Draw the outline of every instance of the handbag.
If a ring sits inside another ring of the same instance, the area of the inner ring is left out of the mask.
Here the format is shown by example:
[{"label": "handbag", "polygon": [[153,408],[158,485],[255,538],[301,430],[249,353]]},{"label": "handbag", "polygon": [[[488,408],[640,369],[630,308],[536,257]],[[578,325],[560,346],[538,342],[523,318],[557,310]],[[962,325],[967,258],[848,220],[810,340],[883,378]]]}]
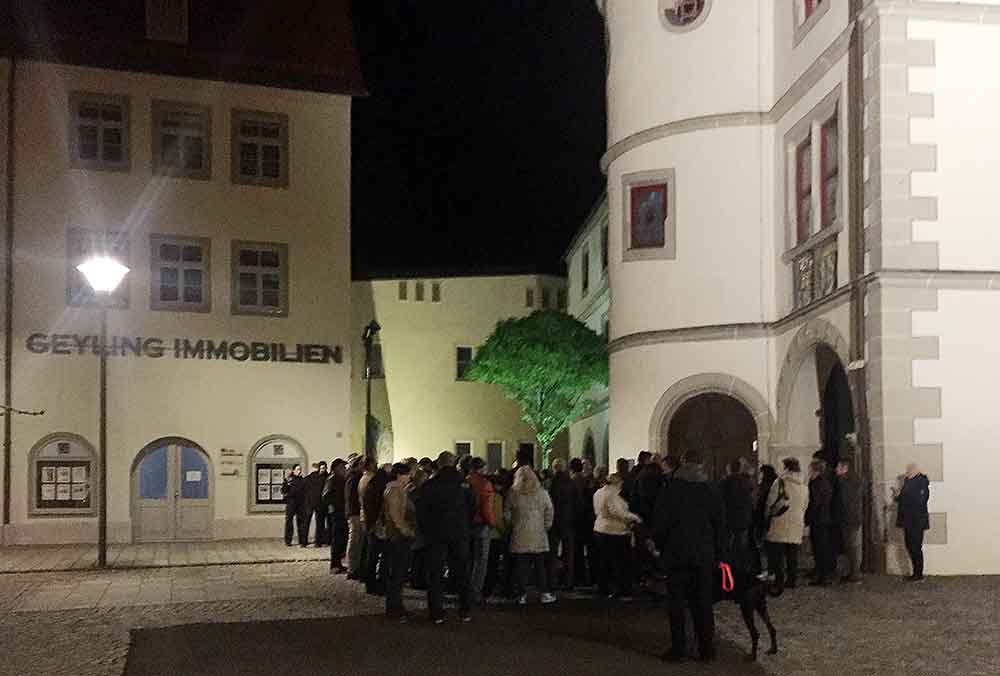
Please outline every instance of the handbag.
[{"label": "handbag", "polygon": [[778,487],[778,495],[776,500],[769,508],[767,514],[768,521],[780,516],[787,512],[790,505],[790,501],[787,495],[783,481],[779,478],[777,481]]}]

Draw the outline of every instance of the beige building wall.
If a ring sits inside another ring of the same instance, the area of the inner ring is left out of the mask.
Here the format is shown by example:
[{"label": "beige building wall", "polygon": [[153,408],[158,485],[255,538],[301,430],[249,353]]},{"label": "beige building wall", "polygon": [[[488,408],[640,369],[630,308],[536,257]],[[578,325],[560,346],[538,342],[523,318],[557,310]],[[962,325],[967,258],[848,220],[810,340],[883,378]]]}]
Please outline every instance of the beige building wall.
[{"label": "beige building wall", "polygon": [[[353,282],[352,291],[355,306],[353,331],[352,398],[354,403],[351,445],[356,450],[364,450],[364,350],[360,339],[364,328],[374,316],[382,328],[379,337],[385,374],[384,381],[373,380],[373,414],[383,422],[391,421],[391,455],[388,437],[383,441],[380,459],[387,460],[435,455],[444,450],[454,450],[456,442],[471,442],[473,455],[486,458],[486,442],[498,441],[504,444],[503,464],[510,467],[520,442],[535,443],[534,431],[521,419],[520,406],[504,397],[500,387],[457,379],[456,348],[479,346],[490,336],[498,322],[511,317],[523,317],[540,308],[544,296],[555,310],[566,283],[559,277],[528,275],[386,279]],[[565,441],[553,448],[554,454],[565,454]],[[433,301],[433,286],[438,285],[441,300]],[[406,300],[400,300],[400,287],[406,287]],[[423,300],[418,300],[418,285],[422,285]]]},{"label": "beige building wall", "polygon": [[[45,416],[14,418],[12,478],[12,522],[4,534],[7,543],[86,541],[95,539],[97,519],[28,515],[29,453],[38,441],[52,433],[77,434],[96,449],[98,441],[98,358],[93,354],[34,354],[26,348],[30,334],[95,334],[99,326],[95,308],[67,306],[67,227],[128,231],[129,308],[108,313],[111,336],[162,337],[168,346],[165,357],[111,356],[108,360],[108,489],[109,539],[120,543],[133,537],[131,469],[139,451],[158,438],[177,436],[194,442],[209,456],[213,515],[209,537],[279,536],[281,516],[250,511],[253,478],[248,475],[251,448],[269,435],[285,435],[312,460],[347,454],[350,431],[350,268],[349,241],[350,101],[348,97],[21,61],[17,69],[16,220],[13,391],[18,407],[45,409]],[[128,172],[71,169],[68,151],[69,95],[76,90],[129,97],[131,163]],[[154,98],[208,106],[211,110],[211,180],[165,178],[151,174],[151,106]],[[151,311],[151,233],[165,233],[210,239],[211,310],[207,312]],[[287,188],[235,185],[231,179],[231,112],[235,109],[260,110],[289,116],[289,175]],[[288,245],[288,311],[285,317],[235,315],[232,311],[232,243],[234,239]],[[173,358],[171,350],[174,338],[274,343],[340,346],[344,363],[293,363]]]}]

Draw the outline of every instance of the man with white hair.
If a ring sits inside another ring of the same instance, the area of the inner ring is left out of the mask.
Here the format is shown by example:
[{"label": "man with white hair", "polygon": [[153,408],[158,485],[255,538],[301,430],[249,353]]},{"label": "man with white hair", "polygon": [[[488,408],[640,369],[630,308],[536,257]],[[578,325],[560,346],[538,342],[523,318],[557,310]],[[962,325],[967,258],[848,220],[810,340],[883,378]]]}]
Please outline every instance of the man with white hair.
[{"label": "man with white hair", "polygon": [[924,559],[922,550],[924,531],[929,530],[929,515],[928,511],[929,491],[929,481],[927,476],[920,471],[915,463],[909,463],[906,468],[902,489],[894,497],[897,507],[897,527],[903,528],[906,548],[912,565],[912,575],[906,580],[920,583],[924,578]]}]

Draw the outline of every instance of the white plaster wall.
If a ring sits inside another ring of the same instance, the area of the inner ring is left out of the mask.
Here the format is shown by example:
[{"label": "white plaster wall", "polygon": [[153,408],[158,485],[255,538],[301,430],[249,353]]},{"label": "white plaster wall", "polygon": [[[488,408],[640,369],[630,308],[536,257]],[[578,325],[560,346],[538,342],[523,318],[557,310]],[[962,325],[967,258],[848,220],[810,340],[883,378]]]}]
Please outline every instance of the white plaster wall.
[{"label": "white plaster wall", "polygon": [[607,441],[605,437],[609,434],[608,423],[608,412],[606,408],[591,416],[575,423],[569,427],[569,457],[576,457],[583,458],[584,445],[588,431],[592,436],[594,443],[595,458],[598,465],[606,464],[602,462],[602,455]]},{"label": "white plaster wall", "polygon": [[[97,447],[97,357],[32,355],[24,347],[29,333],[96,333],[97,313],[91,309],[66,307],[66,227],[130,229],[130,309],[110,311],[109,334],[343,345],[345,364],[295,364],[118,357],[109,359],[109,517],[112,540],[129,539],[130,469],[134,457],[147,443],[166,435],[185,436],[203,447],[211,459],[215,476],[215,537],[278,535],[280,516],[248,515],[246,468],[236,478],[219,476],[221,448],[249,451],[254,442],[270,434],[287,434],[301,442],[311,460],[346,455],[350,421],[349,362],[349,224],[350,102],[348,98],[238,85],[24,62],[19,68],[16,278],[14,393],[20,407],[46,409],[46,416],[14,420],[14,540],[46,542],[93,538],[95,519],[28,518],[26,488],[28,450],[45,434],[61,431],[80,434]],[[67,148],[68,92],[77,90],[123,94],[131,96],[131,172],[92,172],[69,169]],[[209,314],[149,311],[149,234],[154,232],[211,237],[212,310]],[[151,178],[150,110],[152,97],[212,106],[212,179],[208,181]],[[230,110],[235,107],[287,113],[290,120],[290,186],[286,189],[233,185],[230,179]],[[230,243],[233,239],[283,242],[288,244],[290,311],[286,319],[231,315]]]},{"label": "white plaster wall", "polygon": [[[941,419],[919,419],[915,421],[915,443],[943,443],[943,481],[932,482],[930,511],[947,513],[947,545],[925,545],[928,572],[935,574],[994,574],[1000,571],[1000,522],[994,517],[1000,509],[1000,497],[996,489],[996,477],[1000,475],[1000,455],[995,447],[1000,431],[994,385],[1000,360],[1000,344],[992,338],[1000,311],[1000,294],[995,291],[941,290],[938,295],[938,310],[934,312],[913,312],[913,335],[939,336],[940,359],[914,361],[913,380],[916,387],[941,387]],[[899,474],[905,468],[899,465],[885,468],[887,477]]]},{"label": "white plaster wall", "polygon": [[821,55],[836,39],[847,26],[849,15],[849,0],[824,0],[831,5],[796,46],[794,42],[798,7],[802,5],[802,0],[776,0],[773,4],[773,51],[774,83],[775,101],[785,94],[794,83]]},{"label": "white plaster wall", "polygon": [[911,91],[932,93],[934,97],[934,117],[911,120],[911,142],[937,144],[937,171],[916,173],[912,175],[913,194],[938,197],[938,220],[933,222],[914,222],[914,240],[939,242],[939,264],[942,269],[1000,269],[1000,250],[997,246],[997,233],[995,213],[996,176],[1000,175],[1000,154],[986,150],[996,136],[997,121],[1000,117],[1000,89],[992,78],[984,76],[984,65],[1000,59],[1000,25],[983,23],[909,20],[908,38],[934,40],[935,66],[909,69]]}]

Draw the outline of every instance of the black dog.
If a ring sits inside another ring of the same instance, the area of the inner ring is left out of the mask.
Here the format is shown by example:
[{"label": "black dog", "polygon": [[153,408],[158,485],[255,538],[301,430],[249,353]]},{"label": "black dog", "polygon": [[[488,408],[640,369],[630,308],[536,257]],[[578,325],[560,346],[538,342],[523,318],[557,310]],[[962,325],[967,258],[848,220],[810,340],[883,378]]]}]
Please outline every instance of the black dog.
[{"label": "black dog", "polygon": [[717,568],[715,572],[715,602],[726,600],[733,601],[739,605],[743,619],[751,637],[752,647],[748,660],[757,661],[760,634],[755,624],[754,615],[755,611],[762,618],[768,630],[770,638],[770,647],[766,654],[778,654],[777,632],[769,616],[767,600],[768,594],[767,582],[759,579],[746,570],[732,569],[733,589],[730,593],[723,591],[722,569]]}]

